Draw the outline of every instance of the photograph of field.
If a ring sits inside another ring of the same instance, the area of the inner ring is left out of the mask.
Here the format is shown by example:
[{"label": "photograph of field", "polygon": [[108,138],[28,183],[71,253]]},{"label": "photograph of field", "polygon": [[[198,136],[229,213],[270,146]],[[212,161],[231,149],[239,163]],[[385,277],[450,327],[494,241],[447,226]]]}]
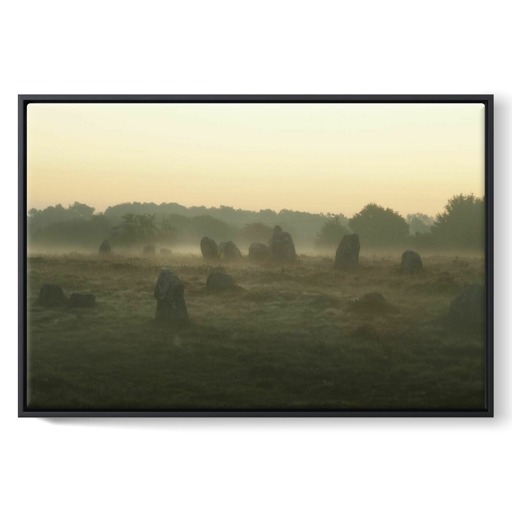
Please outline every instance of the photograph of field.
[{"label": "photograph of field", "polygon": [[139,103],[127,104],[33,103],[27,109],[27,407],[32,410],[85,411],[328,410],[482,410],[486,408],[484,104],[361,104]]}]

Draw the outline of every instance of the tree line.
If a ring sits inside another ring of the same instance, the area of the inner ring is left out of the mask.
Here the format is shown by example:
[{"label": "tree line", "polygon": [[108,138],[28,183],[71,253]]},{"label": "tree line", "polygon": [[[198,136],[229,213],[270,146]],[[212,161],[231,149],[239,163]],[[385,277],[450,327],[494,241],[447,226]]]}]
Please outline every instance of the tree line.
[{"label": "tree line", "polygon": [[344,235],[353,232],[358,234],[363,246],[374,248],[390,248],[407,246],[420,249],[433,248],[482,250],[484,246],[484,233],[485,219],[484,200],[473,195],[460,194],[449,199],[443,211],[435,217],[420,213],[410,214],[405,218],[394,210],[372,203],[368,204],[351,218],[332,213],[320,214],[288,210],[277,212],[270,210],[251,211],[222,206],[218,208],[194,207],[188,208],[175,203],[125,203],[107,208],[104,213],[96,213],[93,207],[77,202],[65,208],[60,204],[40,210],[32,209],[28,212],[27,224],[29,243],[36,245],[49,245],[93,247],[106,238],[115,244],[126,247],[152,243],[168,246],[183,244],[197,244],[202,236],[209,236],[219,241],[233,240],[237,243],[267,242],[271,236],[273,226],[278,224],[292,235],[297,244],[329,249],[337,246]]}]

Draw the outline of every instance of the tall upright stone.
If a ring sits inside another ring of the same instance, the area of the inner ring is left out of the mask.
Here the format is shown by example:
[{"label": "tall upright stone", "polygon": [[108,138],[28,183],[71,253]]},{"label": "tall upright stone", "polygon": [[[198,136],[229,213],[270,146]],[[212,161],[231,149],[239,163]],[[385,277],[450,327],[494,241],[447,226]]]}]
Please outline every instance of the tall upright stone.
[{"label": "tall upright stone", "polygon": [[401,260],[401,272],[405,274],[413,274],[421,272],[423,269],[423,265],[421,257],[417,252],[411,250],[407,250],[403,252]]},{"label": "tall upright stone", "polygon": [[294,243],[290,234],[282,230],[281,226],[274,226],[273,234],[268,244],[270,254],[273,260],[279,262],[292,262],[296,261],[296,253]]},{"label": "tall upright stone", "polygon": [[475,329],[482,328],[485,324],[486,307],[485,304],[485,290],[484,286],[478,283],[473,283],[462,290],[460,294],[455,297],[450,304],[448,318],[451,324],[455,327],[463,329]]},{"label": "tall upright stone", "polygon": [[100,255],[104,255],[106,256],[111,254],[111,245],[109,241],[105,239],[101,244],[99,247],[99,253]]},{"label": "tall upright stone", "polygon": [[335,268],[351,270],[358,266],[359,259],[360,245],[359,236],[355,234],[344,235],[337,249],[335,257]]},{"label": "tall upright stone", "polygon": [[188,322],[188,313],[184,297],[184,287],[180,278],[169,268],[165,268],[160,271],[155,287],[154,296],[157,301],[156,314],[155,318],[157,321],[176,324],[182,324]]},{"label": "tall upright stone", "polygon": [[205,260],[215,260],[219,258],[219,253],[217,245],[214,240],[206,236],[201,239],[200,244],[201,252]]},{"label": "tall upright stone", "polygon": [[232,241],[222,242],[224,243],[219,244],[218,249],[219,254],[221,258],[226,261],[234,261],[242,259],[242,254],[238,247]]}]

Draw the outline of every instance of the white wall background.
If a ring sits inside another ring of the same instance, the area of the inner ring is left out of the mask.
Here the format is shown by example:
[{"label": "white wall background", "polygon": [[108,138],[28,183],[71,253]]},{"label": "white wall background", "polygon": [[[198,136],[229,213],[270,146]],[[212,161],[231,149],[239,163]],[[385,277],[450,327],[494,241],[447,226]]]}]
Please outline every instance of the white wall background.
[{"label": "white wall background", "polygon": [[[1,198],[4,238],[2,250],[2,340],[0,346],[0,506],[5,511],[202,510],[285,510],[500,511],[510,510],[511,410],[510,234],[511,213],[510,126],[512,95],[510,20],[506,1],[425,1],[258,1],[100,1],[76,2],[46,0],[3,3],[0,25],[0,120]],[[496,417],[492,419],[259,419],[63,420],[17,419],[16,243],[17,167],[17,96],[21,93],[495,93],[496,231]]]}]

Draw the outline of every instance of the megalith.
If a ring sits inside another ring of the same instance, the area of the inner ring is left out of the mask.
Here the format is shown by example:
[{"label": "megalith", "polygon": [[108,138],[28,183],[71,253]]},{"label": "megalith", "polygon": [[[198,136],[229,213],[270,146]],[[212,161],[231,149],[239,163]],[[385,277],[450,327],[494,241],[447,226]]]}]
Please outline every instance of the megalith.
[{"label": "megalith", "polygon": [[160,322],[179,323],[185,323],[188,319],[188,313],[184,297],[184,285],[180,278],[169,268],[165,268],[160,271],[156,284],[154,292],[154,296],[157,302],[156,313],[155,319]]},{"label": "megalith", "polygon": [[343,237],[337,249],[335,257],[335,267],[342,269],[352,269],[358,266],[359,259],[360,245],[359,236],[356,234],[348,234]]}]

